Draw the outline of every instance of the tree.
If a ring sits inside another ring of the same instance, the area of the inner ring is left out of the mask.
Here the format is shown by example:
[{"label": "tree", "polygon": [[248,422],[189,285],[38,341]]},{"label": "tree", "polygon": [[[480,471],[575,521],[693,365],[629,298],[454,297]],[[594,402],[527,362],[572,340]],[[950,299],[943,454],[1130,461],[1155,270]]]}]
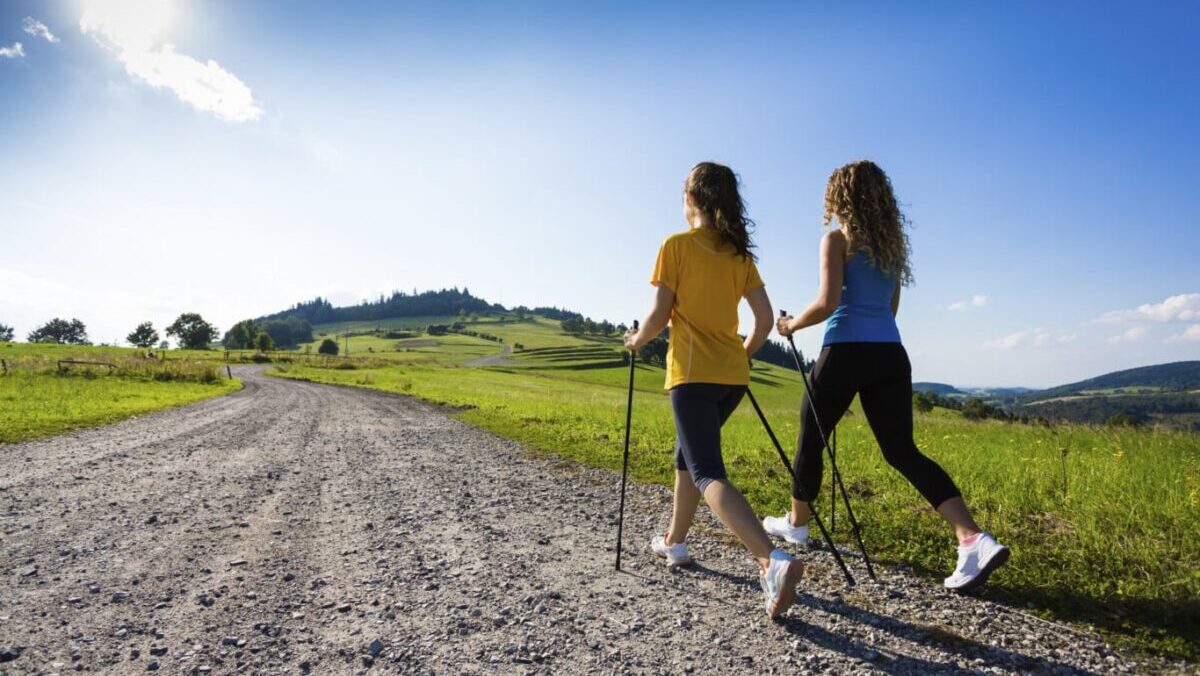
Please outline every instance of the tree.
[{"label": "tree", "polygon": [[257,349],[261,352],[267,352],[273,350],[275,346],[273,341],[270,335],[266,333],[262,333],[257,336],[256,343]]},{"label": "tree", "polygon": [[206,321],[198,313],[182,313],[166,330],[166,335],[176,337],[183,349],[207,349],[218,334],[216,327]]},{"label": "tree", "polygon": [[318,351],[320,354],[331,355],[337,355],[339,351],[337,342],[330,338],[325,338],[319,346]]},{"label": "tree", "polygon": [[227,349],[248,349],[254,346],[260,330],[253,320],[247,319],[239,322],[229,329],[222,340],[223,346]]},{"label": "tree", "polygon": [[14,331],[12,327],[0,323],[0,342],[11,342],[14,338]]},{"label": "tree", "polygon": [[274,344],[292,346],[312,341],[314,337],[312,327],[309,321],[297,315],[292,315],[281,319],[272,319],[263,321],[258,328],[263,332],[269,334]]},{"label": "tree", "polygon": [[79,320],[74,318],[69,321],[59,318],[54,318],[28,335],[29,342],[46,343],[60,343],[80,345],[85,345],[89,344],[85,325]]},{"label": "tree", "polygon": [[661,365],[665,366],[669,343],[667,339],[659,335],[653,339],[638,352],[638,356],[644,363]]},{"label": "tree", "polygon": [[127,336],[127,341],[137,347],[144,349],[152,347],[160,338],[159,334],[153,327],[151,322],[147,321],[140,324]]}]

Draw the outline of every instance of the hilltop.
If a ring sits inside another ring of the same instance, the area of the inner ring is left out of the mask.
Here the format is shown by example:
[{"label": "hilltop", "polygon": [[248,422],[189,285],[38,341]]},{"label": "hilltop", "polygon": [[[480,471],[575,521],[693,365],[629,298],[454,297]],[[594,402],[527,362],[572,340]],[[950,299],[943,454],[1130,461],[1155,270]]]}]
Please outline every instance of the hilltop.
[{"label": "hilltop", "polygon": [[942,396],[953,396],[957,395],[966,396],[967,393],[949,384],[933,382],[913,382],[913,390],[916,392],[927,392]]}]

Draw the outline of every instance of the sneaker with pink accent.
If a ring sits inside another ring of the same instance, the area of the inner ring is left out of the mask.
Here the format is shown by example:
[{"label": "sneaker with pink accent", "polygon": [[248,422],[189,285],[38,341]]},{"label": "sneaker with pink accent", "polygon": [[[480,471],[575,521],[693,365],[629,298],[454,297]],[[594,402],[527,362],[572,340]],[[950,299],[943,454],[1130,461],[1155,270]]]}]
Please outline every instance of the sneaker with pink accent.
[{"label": "sneaker with pink accent", "polygon": [[958,559],[955,572],[944,580],[945,588],[955,591],[964,592],[975,588],[983,584],[991,573],[1006,563],[1010,555],[1009,549],[997,542],[989,533],[983,532],[971,546],[958,546]]}]

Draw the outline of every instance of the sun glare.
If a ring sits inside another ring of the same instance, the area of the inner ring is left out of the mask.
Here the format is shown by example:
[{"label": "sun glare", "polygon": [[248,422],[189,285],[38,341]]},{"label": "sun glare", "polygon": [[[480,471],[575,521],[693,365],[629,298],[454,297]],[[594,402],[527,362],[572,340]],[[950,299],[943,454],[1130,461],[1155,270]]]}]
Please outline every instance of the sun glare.
[{"label": "sun glare", "polygon": [[108,36],[115,43],[126,49],[148,50],[154,42],[162,40],[170,31],[178,15],[176,0],[81,0],[82,9],[80,25],[85,32],[98,31]]}]

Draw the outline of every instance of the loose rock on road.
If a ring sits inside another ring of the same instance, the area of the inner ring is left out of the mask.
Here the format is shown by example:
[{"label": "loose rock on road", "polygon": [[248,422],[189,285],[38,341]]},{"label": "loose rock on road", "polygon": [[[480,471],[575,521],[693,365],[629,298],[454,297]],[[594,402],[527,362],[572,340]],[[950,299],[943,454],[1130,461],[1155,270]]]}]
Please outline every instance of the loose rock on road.
[{"label": "loose rock on road", "polygon": [[752,561],[703,510],[691,542],[698,567],[672,573],[651,557],[645,543],[664,527],[671,501],[665,488],[632,485],[627,499],[625,573],[612,571],[618,476],[544,456],[453,419],[437,407],[390,394],[272,378],[242,367],[245,390],[229,396],[43,441],[0,447],[0,674],[65,672],[161,673],[698,673],[727,672],[782,673],[1125,672],[1172,665],[1139,664],[1109,650],[1098,639],[989,602],[959,598],[901,572],[883,571],[880,582],[847,589],[827,552],[803,550],[809,569],[787,623],[771,624],[765,617]]}]

